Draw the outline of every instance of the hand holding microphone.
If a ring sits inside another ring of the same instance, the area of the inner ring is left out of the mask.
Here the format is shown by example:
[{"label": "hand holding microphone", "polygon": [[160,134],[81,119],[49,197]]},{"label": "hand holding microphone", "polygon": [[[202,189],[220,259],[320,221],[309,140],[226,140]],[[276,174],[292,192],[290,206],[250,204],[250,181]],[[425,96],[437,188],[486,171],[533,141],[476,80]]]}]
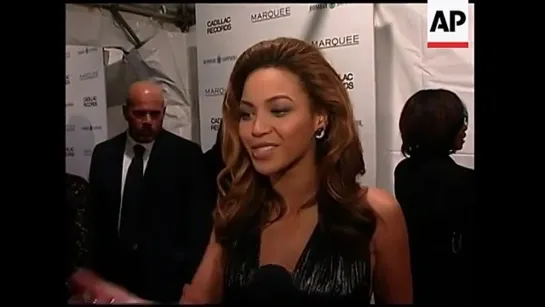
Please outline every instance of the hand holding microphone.
[{"label": "hand holding microphone", "polygon": [[144,303],[145,301],[140,299],[122,287],[107,281],[91,271],[84,269],[80,269],[71,276],[71,283],[76,291],[76,297],[71,298],[70,301],[73,302],[96,304],[119,304]]}]

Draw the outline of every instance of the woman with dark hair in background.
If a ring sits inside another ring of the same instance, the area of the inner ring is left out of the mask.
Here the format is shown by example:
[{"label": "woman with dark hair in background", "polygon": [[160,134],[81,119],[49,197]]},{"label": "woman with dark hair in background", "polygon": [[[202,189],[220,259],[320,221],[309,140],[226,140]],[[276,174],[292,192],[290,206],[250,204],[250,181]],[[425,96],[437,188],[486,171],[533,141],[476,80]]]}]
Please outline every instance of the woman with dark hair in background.
[{"label": "woman with dark hair in background", "polygon": [[[92,266],[94,244],[93,240],[94,236],[93,232],[94,217],[93,206],[90,198],[89,183],[83,178],[79,176],[66,173],[65,186],[66,199],[64,207],[64,230],[68,246],[66,251],[65,274],[67,297],[71,303],[92,302],[87,300],[86,296],[98,298],[103,302],[108,302],[113,303],[116,298],[122,299],[124,303],[132,303],[131,295],[123,288],[108,282],[86,269]],[[98,302],[97,299],[93,302]]]},{"label": "woman with dark hair in background", "polygon": [[414,296],[415,303],[454,303],[467,304],[470,299],[470,266],[469,259],[470,235],[469,212],[475,202],[474,171],[455,163],[450,155],[462,149],[466,135],[468,119],[467,109],[455,93],[444,89],[428,89],[419,91],[409,98],[402,111],[399,123],[402,141],[402,153],[406,158],[397,165],[395,171],[395,194],[404,212],[409,234],[410,241]]},{"label": "woman with dark hair in background", "polygon": [[[65,273],[65,279],[69,280],[72,275],[76,272],[79,267],[84,267],[89,265],[90,261],[91,238],[90,237],[91,233],[89,229],[92,222],[89,209],[89,186],[86,180],[78,176],[66,173],[65,185],[66,193],[66,198],[64,210],[64,226],[66,238],[68,243]],[[69,298],[73,294],[70,288],[71,284],[67,282]]]}]

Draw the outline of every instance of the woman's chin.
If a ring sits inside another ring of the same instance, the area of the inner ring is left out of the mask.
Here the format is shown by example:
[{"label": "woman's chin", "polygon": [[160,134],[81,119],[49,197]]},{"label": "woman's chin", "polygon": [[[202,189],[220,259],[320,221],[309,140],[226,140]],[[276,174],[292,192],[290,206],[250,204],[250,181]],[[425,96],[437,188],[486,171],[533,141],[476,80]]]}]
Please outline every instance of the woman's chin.
[{"label": "woman's chin", "polygon": [[271,161],[254,161],[256,160],[252,161],[255,171],[260,174],[264,176],[270,176],[278,172],[280,168]]}]

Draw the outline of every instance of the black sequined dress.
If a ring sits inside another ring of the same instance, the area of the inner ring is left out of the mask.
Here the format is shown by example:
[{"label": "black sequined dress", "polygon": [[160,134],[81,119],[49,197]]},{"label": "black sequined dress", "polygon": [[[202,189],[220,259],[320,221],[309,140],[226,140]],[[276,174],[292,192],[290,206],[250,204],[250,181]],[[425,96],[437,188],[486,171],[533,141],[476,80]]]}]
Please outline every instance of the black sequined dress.
[{"label": "black sequined dress", "polygon": [[[315,304],[320,303],[336,304],[347,303],[353,303],[359,306],[369,305],[370,301],[371,265],[369,252],[365,257],[350,257],[340,251],[321,221],[315,228],[292,274],[292,281],[299,294],[299,298],[305,303]],[[239,239],[228,254],[225,270],[224,281],[224,291],[223,302],[230,304],[240,302],[247,296],[248,287],[252,280],[252,276],[259,270],[260,231],[251,231],[244,237]]]},{"label": "black sequined dress", "polygon": [[67,279],[74,271],[78,267],[89,267],[91,262],[90,251],[92,249],[90,225],[92,221],[89,199],[89,186],[86,180],[78,176],[70,174],[66,174],[66,194],[64,224],[67,245],[65,268],[65,275]]}]

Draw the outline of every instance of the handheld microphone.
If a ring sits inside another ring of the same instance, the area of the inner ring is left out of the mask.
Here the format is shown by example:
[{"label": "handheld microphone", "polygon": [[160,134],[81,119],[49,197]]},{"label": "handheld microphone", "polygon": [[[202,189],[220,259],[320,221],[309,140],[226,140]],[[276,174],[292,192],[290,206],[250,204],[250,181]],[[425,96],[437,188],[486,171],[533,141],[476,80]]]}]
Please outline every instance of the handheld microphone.
[{"label": "handheld microphone", "polygon": [[250,302],[262,305],[268,305],[291,304],[298,299],[298,293],[297,289],[293,283],[291,274],[283,267],[278,265],[271,264],[260,267],[258,271],[253,275],[252,280],[248,286],[248,298]]}]

